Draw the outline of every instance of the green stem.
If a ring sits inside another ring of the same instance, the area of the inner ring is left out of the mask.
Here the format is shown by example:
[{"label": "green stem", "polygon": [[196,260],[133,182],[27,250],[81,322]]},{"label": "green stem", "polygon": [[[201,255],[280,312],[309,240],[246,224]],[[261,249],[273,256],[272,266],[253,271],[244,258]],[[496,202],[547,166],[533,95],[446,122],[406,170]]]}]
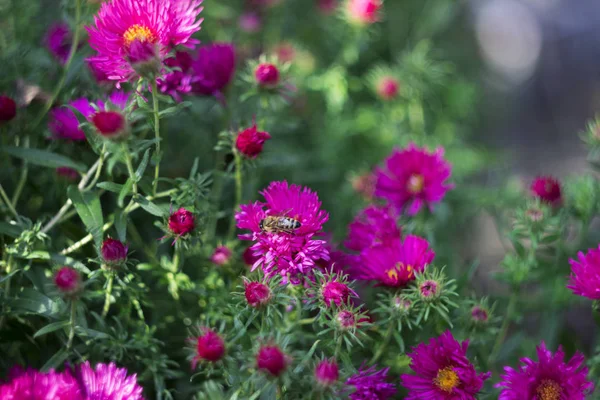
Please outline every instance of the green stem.
[{"label": "green stem", "polygon": [[173,259],[172,257],[173,270],[174,272],[178,272],[179,270],[179,266],[181,262],[180,259],[180,251],[178,246],[175,246],[174,250]]},{"label": "green stem", "polygon": [[79,43],[80,33],[81,11],[81,0],[75,0],[76,9],[75,16],[75,26],[73,39],[68,57],[64,67],[63,72],[50,98],[46,103],[33,123],[31,129],[34,130],[41,122],[56,100],[66,80],[67,73],[71,65]]},{"label": "green stem", "polygon": [[343,334],[339,334],[338,338],[337,339],[336,345],[334,353],[334,359],[337,360],[338,358],[339,353],[340,353],[343,340]]},{"label": "green stem", "polygon": [[145,317],[140,303],[138,299],[134,298],[133,297],[132,302],[140,320],[145,322]]},{"label": "green stem", "polygon": [[101,174],[106,154],[106,144],[104,144],[102,148],[98,162],[98,165],[96,169],[96,172],[93,178],[89,184],[82,189],[82,191],[88,191],[92,189],[95,185],[99,178]]},{"label": "green stem", "polygon": [[[21,195],[21,194],[26,182],[28,174],[28,164],[25,160],[21,169],[21,174],[16,188],[13,194],[12,203],[13,207],[17,207],[16,206]],[[25,137],[25,148],[29,148],[29,137]]]},{"label": "green stem", "polygon": [[241,156],[238,151],[234,149],[235,167],[235,185],[236,189],[235,194],[235,202],[230,222],[228,237],[233,240],[236,228],[235,212],[239,207],[241,203],[242,199],[242,160]]},{"label": "green stem", "polygon": [[219,210],[219,205],[222,194],[223,186],[223,174],[222,170],[223,162],[223,155],[217,153],[214,171],[214,177],[213,186],[211,194],[210,204],[212,208],[212,212],[210,213],[206,231],[206,238],[204,239],[214,242],[216,238],[217,214]]},{"label": "green stem", "polygon": [[107,318],[106,317],[109,311],[110,305],[110,300],[112,292],[113,286],[114,276],[114,272],[110,270],[108,278],[104,305],[102,315],[103,318]]},{"label": "green stem", "polygon": [[133,167],[132,159],[129,150],[128,146],[126,142],[123,142],[122,146],[124,153],[128,172],[129,176],[132,181],[132,190],[134,195],[136,195],[138,191],[137,186],[137,181]]},{"label": "green stem", "polygon": [[159,114],[158,91],[157,84],[155,79],[153,79],[151,84],[152,88],[153,112],[154,116],[155,138],[157,139],[156,146],[156,156],[155,175],[153,183],[153,194],[155,195],[157,191],[160,169],[161,148],[160,143],[160,118]]},{"label": "green stem", "polygon": [[7,206],[9,210],[14,216],[17,220],[19,220],[19,216],[16,210],[12,204],[4,189],[0,183],[0,195]]},{"label": "green stem", "polygon": [[[10,295],[11,283],[11,278],[10,276],[5,280],[4,297],[4,302],[3,306],[2,315],[0,318],[0,330],[3,327],[7,311],[6,304],[8,299]],[[12,267],[13,259],[12,255],[8,258],[6,270],[8,276],[12,271]]]},{"label": "green stem", "polygon": [[389,326],[384,337],[382,342],[373,358],[371,359],[370,364],[374,364],[379,360],[387,346],[392,336],[393,331],[393,327],[394,327],[392,323],[389,323]]},{"label": "green stem", "polygon": [[488,363],[491,365],[496,359],[498,355],[502,345],[506,338],[510,324],[512,321],[514,313],[516,309],[518,298],[518,290],[513,290],[509,299],[509,303],[507,307],[507,311],[498,335],[491,352]]},{"label": "green stem", "polygon": [[75,328],[76,310],[76,306],[77,304],[75,300],[72,300],[71,303],[70,323],[70,327],[67,346],[67,352],[71,349],[75,333]]}]

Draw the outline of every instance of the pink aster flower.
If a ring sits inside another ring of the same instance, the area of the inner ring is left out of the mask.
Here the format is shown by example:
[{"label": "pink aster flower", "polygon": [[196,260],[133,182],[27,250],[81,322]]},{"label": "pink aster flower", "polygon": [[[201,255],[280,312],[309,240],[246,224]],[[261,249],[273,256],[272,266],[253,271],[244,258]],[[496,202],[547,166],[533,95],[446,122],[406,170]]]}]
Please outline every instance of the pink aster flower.
[{"label": "pink aster flower", "polygon": [[380,98],[384,100],[391,100],[395,98],[399,93],[400,85],[397,79],[393,77],[389,76],[385,76],[380,78],[376,85],[376,91]]},{"label": "pink aster flower", "polygon": [[200,0],[114,0],[103,3],[98,13],[94,18],[94,26],[86,27],[88,32],[90,46],[99,54],[89,59],[97,68],[105,73],[109,79],[124,82],[135,78],[136,74],[129,62],[130,48],[134,41],[145,43],[155,46],[160,57],[164,58],[173,47],[179,45],[193,45],[198,42],[190,38],[192,34],[200,29],[201,20],[197,19],[202,9]]},{"label": "pink aster flower", "polygon": [[63,23],[59,23],[50,27],[45,36],[45,44],[49,51],[63,64],[65,64],[69,55],[72,42],[71,32],[67,24]]},{"label": "pink aster flower", "polygon": [[196,354],[192,360],[192,368],[196,369],[198,362],[204,361],[213,363],[222,359],[225,353],[225,344],[223,339],[219,334],[208,328],[202,328],[201,335],[195,338],[196,344]]},{"label": "pink aster flower", "polygon": [[255,123],[254,125],[238,133],[235,142],[236,149],[244,156],[250,158],[255,158],[262,152],[265,141],[271,138],[271,135],[267,132],[259,131]]},{"label": "pink aster flower", "polygon": [[142,388],[137,382],[136,374],[129,375],[126,369],[117,367],[114,363],[106,364],[98,363],[93,369],[88,361],[76,366],[75,376],[85,394],[85,399],[120,400],[143,400]]},{"label": "pink aster flower", "polygon": [[319,362],[316,366],[314,372],[314,376],[317,383],[322,386],[326,387],[336,383],[339,378],[339,369],[338,365],[334,359],[328,360],[326,359]]},{"label": "pink aster flower", "polygon": [[16,103],[13,99],[7,96],[0,95],[0,123],[9,121],[13,119],[16,115],[17,108]]},{"label": "pink aster flower", "polygon": [[326,241],[314,238],[322,232],[323,225],[328,219],[328,213],[320,209],[321,205],[317,195],[309,189],[296,185],[290,185],[285,181],[273,182],[261,194],[265,197],[265,202],[257,202],[240,206],[241,210],[236,214],[237,228],[251,230],[249,234],[239,235],[242,240],[252,240],[256,243],[252,247],[255,256],[261,257],[254,265],[253,270],[261,266],[267,277],[279,274],[283,277],[283,284],[290,281],[294,284],[299,284],[304,276],[310,276],[316,260],[323,259],[328,261],[329,257],[326,247]]},{"label": "pink aster flower", "polygon": [[[79,122],[77,116],[70,108],[64,107],[59,107],[50,111],[50,115],[48,125],[54,139],[62,139],[76,141],[82,141],[86,140],[85,133],[79,127]],[[85,118],[89,118],[94,113],[94,109],[89,101],[84,98],[80,98],[69,103],[69,105],[81,113]]]},{"label": "pink aster flower", "polygon": [[203,46],[198,49],[197,55],[192,65],[193,73],[193,78],[192,91],[197,94],[208,96],[213,95],[219,95],[224,90],[234,77],[236,60],[234,45],[227,43],[214,43],[210,45]]},{"label": "pink aster flower", "polygon": [[413,235],[408,235],[402,242],[398,239],[385,244],[376,245],[364,251],[355,264],[351,266],[353,277],[362,280],[369,280],[376,281],[380,285],[391,287],[403,287],[409,282],[415,279],[415,273],[419,273],[424,271],[428,264],[432,262],[435,256],[434,251],[430,248],[427,240]]},{"label": "pink aster flower", "polygon": [[348,238],[343,244],[349,249],[359,252],[377,244],[386,243],[401,238],[401,231],[397,224],[397,217],[393,209],[388,206],[382,206],[370,205],[359,213],[352,223],[348,227]]},{"label": "pink aster flower", "polygon": [[182,101],[181,95],[190,93],[192,89],[192,82],[193,76],[192,69],[193,57],[189,52],[183,51],[177,51],[174,56],[176,57],[168,58],[163,63],[174,70],[163,75],[157,79],[158,89],[163,93],[170,95],[178,102]]},{"label": "pink aster flower", "polygon": [[554,354],[547,349],[543,341],[537,348],[538,362],[525,357],[520,360],[522,364],[517,371],[509,366],[504,368],[505,374],[501,376],[502,381],[494,386],[502,389],[499,400],[584,400],[587,394],[591,393],[595,385],[587,379],[588,370],[584,365],[584,356],[578,352],[566,363],[564,359],[565,355],[561,347]]},{"label": "pink aster flower", "polygon": [[388,374],[389,368],[377,370],[375,366],[365,369],[364,364],[356,374],[352,376],[346,381],[346,385],[355,387],[355,391],[348,396],[352,400],[387,400],[394,396],[397,392],[396,387],[393,383],[388,382]]},{"label": "pink aster flower", "polygon": [[382,8],[383,4],[382,0],[347,0],[347,13],[350,20],[351,21],[358,24],[372,24],[380,20],[379,19],[380,9]]},{"label": "pink aster flower", "polygon": [[0,385],[0,399],[5,400],[86,400],[81,391],[78,383],[69,372],[58,373],[53,370],[44,373],[31,369],[25,371],[16,366],[11,371],[9,375],[9,379],[7,383]]},{"label": "pink aster flower", "polygon": [[542,201],[551,205],[560,205],[562,198],[561,191],[561,187],[559,181],[552,177],[548,176],[543,176],[535,179],[531,184],[530,190],[533,196],[538,198]]},{"label": "pink aster flower", "polygon": [[323,301],[327,307],[331,307],[334,303],[337,306],[347,303],[351,295],[357,296],[355,292],[346,284],[342,282],[336,280],[332,280],[324,283],[320,291]]},{"label": "pink aster flower", "polygon": [[600,300],[600,246],[596,249],[589,249],[585,255],[582,251],[578,253],[578,260],[570,259],[569,262],[571,266],[571,274],[569,283],[567,287],[575,294],[581,296],[589,298],[593,300]]},{"label": "pink aster flower", "polygon": [[220,266],[224,265],[228,263],[232,255],[232,252],[228,247],[224,246],[218,246],[214,251],[210,258],[213,263]]},{"label": "pink aster flower", "polygon": [[415,347],[408,355],[411,359],[410,367],[417,375],[402,374],[401,378],[403,386],[409,390],[407,400],[429,399],[434,400],[474,399],[483,386],[484,381],[490,377],[491,373],[482,373],[478,374],[473,365],[466,356],[469,342],[465,341],[461,343],[454,339],[449,330],[436,338],[432,338],[428,344],[422,343]]},{"label": "pink aster flower", "polygon": [[440,147],[433,153],[428,152],[425,148],[420,148],[410,143],[407,148],[402,150],[396,150],[387,158],[385,168],[377,169],[376,174],[377,180],[376,184],[375,195],[386,199],[400,210],[406,209],[409,215],[415,215],[426,204],[431,211],[433,205],[441,201],[449,189],[453,188],[452,184],[445,183],[451,174],[451,165],[443,158],[444,150]]}]

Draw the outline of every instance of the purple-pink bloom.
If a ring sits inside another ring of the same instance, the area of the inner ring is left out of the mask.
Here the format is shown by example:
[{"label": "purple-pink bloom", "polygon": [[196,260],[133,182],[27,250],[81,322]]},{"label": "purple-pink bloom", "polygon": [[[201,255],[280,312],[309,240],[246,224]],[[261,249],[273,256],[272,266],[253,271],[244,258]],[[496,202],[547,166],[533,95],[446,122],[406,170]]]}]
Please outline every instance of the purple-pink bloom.
[{"label": "purple-pink bloom", "polygon": [[537,348],[538,362],[528,358],[522,358],[518,371],[508,366],[504,368],[505,374],[501,376],[502,381],[494,386],[502,389],[499,400],[583,400],[594,390],[594,384],[587,379],[588,370],[584,365],[584,356],[578,352],[566,363],[564,359],[565,355],[561,347],[554,354],[546,348],[544,341]]},{"label": "purple-pink bloom", "polygon": [[396,150],[388,157],[385,163],[385,168],[377,168],[376,173],[376,181],[375,196],[386,199],[400,211],[404,210],[410,215],[414,215],[419,212],[425,204],[432,210],[434,204],[440,202],[453,185],[446,182],[451,174],[451,165],[443,158],[444,152],[443,148],[439,148],[433,153],[428,152],[426,148],[420,148],[411,143],[406,149]]},{"label": "purple-pink bloom", "polygon": [[[326,246],[326,241],[314,238],[322,232],[323,225],[329,218],[328,213],[321,209],[321,203],[316,193],[307,188],[296,185],[290,185],[285,181],[271,182],[268,188],[261,192],[266,202],[256,202],[240,206],[241,210],[236,213],[237,228],[251,230],[251,233],[240,235],[240,239],[253,241],[256,243],[251,247],[255,256],[260,257],[251,269],[257,269],[260,265],[268,278],[278,274],[283,277],[283,284],[290,281],[294,284],[299,284],[304,276],[310,276],[316,261],[320,259],[328,260],[329,256]],[[300,224],[297,228],[285,231],[278,229],[261,229],[261,222],[279,221],[280,218],[286,218],[285,223]]]},{"label": "purple-pink bloom", "polygon": [[218,95],[231,81],[234,75],[236,62],[234,45],[227,43],[214,43],[199,48],[197,55],[192,65],[193,73],[193,78],[192,91],[197,94],[209,96],[212,95]]},{"label": "purple-pink bloom", "polygon": [[67,61],[72,43],[72,39],[70,29],[66,23],[59,23],[50,27],[45,36],[45,44],[49,51],[64,65]]},{"label": "purple-pink bloom", "polygon": [[192,34],[199,30],[202,19],[198,20],[198,16],[201,11],[201,0],[121,0],[104,2],[94,20],[94,26],[87,27],[90,45],[98,54],[88,60],[97,68],[105,73],[109,79],[119,82],[129,81],[135,78],[136,74],[129,62],[129,54],[130,46],[135,40],[156,46],[160,57],[164,58],[173,47],[179,45],[190,46],[196,44],[196,40],[191,39]]},{"label": "purple-pink bloom", "polygon": [[176,51],[175,57],[167,58],[164,62],[164,64],[173,70],[163,75],[157,79],[158,88],[163,93],[165,93],[173,97],[178,102],[182,101],[181,95],[190,93],[192,88],[191,84],[193,79],[192,67],[193,61],[192,55],[188,52],[184,51]]},{"label": "purple-pink bloom", "polygon": [[58,373],[53,370],[44,373],[31,369],[23,370],[18,367],[13,367],[9,375],[9,379],[7,383],[0,385],[0,399],[5,400],[88,400],[83,395],[77,382],[70,373],[66,372],[62,373]]},{"label": "purple-pink bloom", "polygon": [[600,300],[600,247],[589,249],[585,255],[583,252],[578,252],[578,260],[570,259],[569,262],[571,266],[571,273],[569,283],[567,286],[574,294],[596,300]]},{"label": "purple-pink bloom", "polygon": [[417,375],[402,374],[401,378],[403,386],[409,390],[407,400],[417,400],[421,399],[440,400],[474,399],[482,388],[484,381],[490,377],[491,373],[477,373],[473,365],[466,356],[469,341],[458,342],[448,330],[437,338],[432,338],[428,344],[422,343],[413,348],[412,352],[407,355],[411,358],[410,367]]},{"label": "purple-pink bloom", "polygon": [[[63,139],[77,141],[82,141],[86,140],[85,133],[79,127],[79,122],[77,116],[70,108],[64,107],[59,107],[50,111],[50,115],[48,125],[54,139]],[[69,103],[69,105],[81,113],[86,119],[91,117],[95,111],[94,109],[88,100],[84,98],[80,98]]]},{"label": "purple-pink bloom", "polygon": [[352,376],[346,381],[346,385],[355,387],[355,391],[348,396],[352,400],[386,400],[395,395],[397,391],[395,384],[391,383],[387,381],[387,375],[390,368],[385,368],[377,371],[376,367],[372,366],[366,370],[364,364],[356,374]]},{"label": "purple-pink bloom", "polygon": [[137,382],[136,374],[129,375],[126,369],[117,367],[114,363],[106,364],[98,363],[93,369],[88,361],[87,362],[78,365],[75,370],[75,376],[78,381],[85,395],[84,399],[121,400],[143,400],[142,388]]},{"label": "purple-pink bloom", "polygon": [[348,249],[354,250],[359,252],[377,244],[385,243],[401,238],[401,231],[397,224],[397,217],[391,207],[387,206],[383,206],[370,205],[359,213],[352,223],[348,227],[348,237],[344,244]]},{"label": "purple-pink bloom", "polygon": [[351,266],[351,274],[355,279],[376,281],[379,285],[391,287],[403,287],[409,282],[415,279],[415,273],[419,273],[424,271],[428,264],[432,262],[435,256],[435,252],[429,247],[428,241],[420,237],[412,235],[407,235],[403,241],[397,239],[384,244],[376,245],[362,252],[362,253]]}]

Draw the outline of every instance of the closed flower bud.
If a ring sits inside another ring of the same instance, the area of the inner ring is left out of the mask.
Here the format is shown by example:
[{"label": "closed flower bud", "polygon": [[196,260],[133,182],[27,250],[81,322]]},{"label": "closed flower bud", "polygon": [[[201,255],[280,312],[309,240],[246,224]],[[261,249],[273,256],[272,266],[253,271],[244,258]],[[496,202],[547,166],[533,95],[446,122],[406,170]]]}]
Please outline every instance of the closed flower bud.
[{"label": "closed flower bud", "polygon": [[110,266],[118,266],[122,264],[126,261],[127,257],[128,247],[117,239],[107,238],[102,244],[101,248],[101,252],[104,263]]},{"label": "closed flower bud", "polygon": [[363,25],[372,24],[379,21],[379,12],[383,5],[382,0],[348,0],[347,7],[347,12],[349,17],[352,22]]},{"label": "closed flower bud", "polygon": [[156,76],[160,70],[161,66],[161,59],[156,45],[148,41],[143,41],[136,39],[129,45],[128,52],[128,60],[133,69],[142,77],[152,78]]},{"label": "closed flower bud", "polygon": [[337,314],[336,318],[339,325],[342,329],[349,329],[356,326],[356,318],[354,314],[350,311],[346,310],[342,310]]},{"label": "closed flower bud", "polygon": [[440,295],[439,285],[436,281],[430,280],[425,280],[419,284],[419,290],[421,297],[427,300],[432,300],[438,298]]},{"label": "closed flower bud", "polygon": [[531,185],[530,189],[534,197],[538,198],[542,201],[549,204],[554,206],[559,205],[562,201],[561,187],[559,181],[552,177],[546,176],[548,177],[539,177],[534,180]]},{"label": "closed flower bud", "polygon": [[108,139],[118,139],[122,138],[128,134],[128,126],[126,118],[121,112],[115,111],[97,111],[92,117],[91,121],[100,135]]},{"label": "closed flower bud", "polygon": [[231,257],[232,253],[230,249],[225,246],[220,246],[216,248],[211,257],[211,261],[215,264],[220,266],[224,265],[228,263]]},{"label": "closed flower bud", "polygon": [[280,376],[284,372],[287,367],[288,363],[287,357],[279,347],[274,345],[268,345],[264,346],[261,346],[256,356],[257,367],[275,377]]},{"label": "closed flower bud", "polygon": [[184,208],[177,209],[177,211],[170,215],[168,222],[168,228],[174,235],[179,236],[183,236],[193,231],[195,227],[195,218],[193,214],[189,211]]},{"label": "closed flower bud", "polygon": [[0,122],[6,122],[12,120],[16,115],[16,103],[12,98],[5,96],[0,95]]},{"label": "closed flower bud", "polygon": [[315,379],[320,385],[325,386],[329,386],[337,382],[339,378],[339,369],[337,363],[333,360],[323,360],[316,365],[314,373]]},{"label": "closed flower bud", "polygon": [[407,313],[410,309],[412,305],[411,301],[405,298],[401,297],[395,297],[394,300],[394,306],[402,312]]},{"label": "closed flower bud", "polygon": [[71,267],[65,266],[57,271],[54,277],[54,282],[56,286],[60,292],[66,295],[73,295],[77,293],[81,290],[82,285],[82,281],[79,272]]},{"label": "closed flower bud", "polygon": [[258,85],[263,87],[270,88],[277,86],[279,82],[280,76],[279,70],[274,64],[268,63],[259,64],[255,71],[255,78]]},{"label": "closed flower bud", "polygon": [[253,126],[244,130],[238,134],[235,145],[238,151],[245,156],[249,158],[255,158],[262,152],[264,143],[267,140],[271,138],[270,133],[258,131],[255,123]]},{"label": "closed flower bud", "polygon": [[245,296],[247,301],[250,306],[256,308],[262,306],[266,304],[270,301],[271,295],[271,291],[268,286],[259,282],[245,282]]},{"label": "closed flower bud", "polygon": [[225,351],[225,343],[221,336],[212,330],[205,328],[202,333],[197,339],[196,350],[196,354],[192,362],[192,366],[194,369],[199,361],[216,362],[223,358]]},{"label": "closed flower bud", "polygon": [[347,302],[349,298],[351,293],[351,289],[344,283],[335,281],[331,281],[324,284],[321,290],[322,297],[324,302],[326,306],[331,307],[333,303],[338,306]]},{"label": "closed flower bud", "polygon": [[400,86],[398,81],[392,77],[387,76],[381,78],[378,82],[376,88],[377,93],[381,99],[386,100],[390,100],[396,97],[398,94]]},{"label": "closed flower bud", "polygon": [[472,320],[476,323],[483,323],[487,322],[489,318],[489,314],[487,310],[484,308],[480,306],[476,306],[472,308],[471,313]]}]

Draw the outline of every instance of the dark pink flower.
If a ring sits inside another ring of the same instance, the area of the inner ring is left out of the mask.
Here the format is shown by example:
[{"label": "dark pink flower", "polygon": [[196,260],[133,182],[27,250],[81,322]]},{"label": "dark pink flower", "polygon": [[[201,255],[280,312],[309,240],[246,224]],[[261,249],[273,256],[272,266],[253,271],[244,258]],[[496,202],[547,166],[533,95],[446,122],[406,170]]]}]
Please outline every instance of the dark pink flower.
[{"label": "dark pink flower", "polygon": [[54,278],[54,282],[59,291],[65,294],[70,295],[78,293],[81,289],[82,285],[82,280],[80,275],[78,271],[71,267],[65,266],[58,270],[55,274]]},{"label": "dark pink flower", "polygon": [[225,353],[225,345],[224,341],[219,334],[207,328],[204,328],[201,335],[196,338],[196,354],[192,361],[192,368],[195,369],[199,361],[215,362],[221,360]]},{"label": "dark pink flower", "polygon": [[[86,140],[85,133],[79,127],[79,122],[77,116],[70,108],[62,107],[51,109],[48,125],[54,139],[63,139],[77,141],[82,141]],[[91,117],[95,111],[90,102],[84,98],[80,98],[69,103],[70,106],[74,108],[86,118],[86,119]]]},{"label": "dark pink flower", "polygon": [[59,23],[50,27],[45,36],[45,44],[49,51],[64,65],[67,61],[72,43],[72,36],[69,27],[66,23]]},{"label": "dark pink flower", "polygon": [[229,43],[212,43],[214,44],[199,47],[197,55],[192,65],[193,74],[192,85],[192,92],[207,96],[220,94],[228,85],[234,77],[236,62],[235,49],[233,45]]},{"label": "dark pink flower", "polygon": [[[237,228],[251,230],[249,234],[240,235],[240,239],[255,241],[252,247],[254,255],[262,257],[254,264],[253,269],[261,267],[268,278],[279,273],[283,278],[283,283],[290,281],[295,284],[299,283],[306,275],[310,276],[317,260],[321,259],[329,260],[329,256],[326,246],[326,241],[315,238],[322,232],[323,225],[328,219],[328,213],[320,209],[321,205],[317,195],[309,189],[296,185],[289,185],[285,181],[271,183],[268,188],[260,193],[265,197],[265,202],[258,202],[240,206],[241,210],[236,214]],[[284,218],[287,224],[292,223],[296,225],[294,229],[286,231],[261,228],[261,223],[267,218],[271,218],[267,222]]]},{"label": "dark pink flower", "polygon": [[490,373],[477,373],[473,365],[466,356],[469,342],[465,341],[461,343],[455,340],[450,331],[447,331],[437,338],[432,338],[428,344],[422,343],[413,348],[412,352],[407,355],[411,358],[410,367],[417,375],[402,374],[401,378],[403,386],[409,390],[407,400],[417,400],[422,399],[439,400],[474,399],[482,388],[484,381],[490,377]]},{"label": "dark pink flower", "polygon": [[135,374],[129,376],[126,369],[117,367],[114,363],[106,364],[99,363],[92,368],[89,362],[87,361],[75,367],[75,376],[85,395],[83,399],[122,400],[143,400],[143,389],[137,382],[137,378]]},{"label": "dark pink flower", "polygon": [[276,65],[269,63],[262,63],[257,66],[255,73],[255,79],[259,86],[270,88],[277,86],[279,82],[280,76],[279,70]]},{"label": "dark pink flower", "polygon": [[501,376],[501,382],[494,386],[502,390],[498,400],[583,400],[594,390],[594,384],[587,379],[588,370],[584,365],[584,356],[578,352],[567,362],[565,362],[565,355],[561,347],[553,354],[547,349],[543,341],[537,348],[538,362],[525,357],[520,360],[522,364],[518,370],[508,367],[504,367],[505,374]]},{"label": "dark pink flower", "polygon": [[80,176],[78,172],[74,169],[69,167],[57,167],[56,170],[57,175],[66,179],[70,181],[76,181],[79,177]]},{"label": "dark pink flower", "polygon": [[489,318],[489,311],[484,308],[480,306],[476,306],[472,308],[471,312],[471,316],[473,320],[477,323],[482,323],[486,322]]},{"label": "dark pink flower", "polygon": [[287,368],[289,361],[287,357],[279,347],[275,345],[264,345],[266,346],[261,346],[256,356],[256,361],[258,369],[268,372],[271,376],[277,377],[281,375]]},{"label": "dark pink flower", "polygon": [[149,41],[141,40],[136,38],[130,43],[127,53],[127,58],[132,68],[139,76],[146,77],[150,79],[155,78],[159,71],[162,65],[162,61],[159,54],[159,50],[155,44]]},{"label": "dark pink flower", "polygon": [[385,77],[381,77],[377,83],[376,87],[377,95],[384,100],[390,100],[395,98],[398,94],[400,87],[398,80],[392,77],[388,76],[383,76]]},{"label": "dark pink flower", "polygon": [[239,26],[241,30],[247,33],[255,33],[261,30],[262,26],[262,20],[259,14],[255,12],[250,11],[242,14],[239,19]]},{"label": "dark pink flower", "polygon": [[271,291],[269,287],[262,283],[258,282],[245,282],[245,297],[248,304],[252,307],[257,308],[266,304],[270,301],[271,297]]},{"label": "dark pink flower", "polygon": [[370,205],[359,213],[352,223],[348,227],[348,238],[343,244],[349,249],[359,252],[375,245],[380,244],[384,244],[401,238],[401,231],[397,224],[397,217],[393,209],[388,206],[382,206]]},{"label": "dark pink flower", "polygon": [[14,100],[8,96],[0,95],[0,122],[6,122],[12,120],[16,115],[16,104]]},{"label": "dark pink flower", "polygon": [[115,111],[98,111],[92,116],[91,121],[99,134],[104,137],[110,139],[114,139],[121,138],[126,135],[128,130],[126,117],[121,112]]},{"label": "dark pink flower", "polygon": [[431,249],[427,240],[413,235],[408,235],[403,241],[397,240],[392,241],[385,244],[376,245],[364,251],[351,268],[353,277],[362,280],[371,280],[376,282],[380,285],[391,287],[403,287],[409,282],[415,279],[415,273],[423,272],[427,266],[433,261],[435,254]]},{"label": "dark pink flower", "polygon": [[172,48],[177,45],[190,46],[198,43],[190,37],[200,29],[201,20],[197,20],[201,9],[201,0],[121,0],[104,2],[94,19],[94,26],[87,27],[90,45],[98,54],[88,60],[93,63],[112,80],[123,82],[134,79],[137,75],[128,60],[131,54],[131,45],[136,41],[155,46],[161,59],[165,57]]},{"label": "dark pink flower", "polygon": [[353,292],[345,283],[333,280],[334,281],[329,281],[324,284],[321,289],[321,293],[323,300],[327,307],[331,307],[333,303],[338,306],[347,303],[350,297]]},{"label": "dark pink flower", "polygon": [[377,370],[375,366],[365,369],[365,365],[363,365],[356,374],[352,376],[346,381],[346,386],[354,386],[354,391],[349,395],[349,399],[354,400],[387,400],[393,397],[397,392],[395,384],[388,382],[388,374],[389,368]]},{"label": "dark pink flower", "polygon": [[266,132],[258,131],[255,123],[253,126],[240,132],[237,136],[235,144],[238,151],[245,156],[249,158],[255,158],[262,152],[265,141],[271,138],[270,134]]},{"label": "dark pink flower", "polygon": [[434,298],[438,296],[439,285],[436,281],[432,280],[426,280],[419,284],[419,290],[420,294],[423,298],[428,299]]},{"label": "dark pink flower", "polygon": [[230,249],[228,247],[224,246],[220,246],[215,249],[215,250],[211,256],[211,261],[215,264],[220,266],[224,265],[228,263],[231,257],[232,253]]},{"label": "dark pink flower", "polygon": [[86,59],[86,64],[89,70],[97,84],[105,84],[112,81],[108,78],[108,76],[105,71],[99,68],[96,63],[90,62],[89,58],[87,61]]},{"label": "dark pink flower", "polygon": [[589,249],[586,254],[579,251],[577,260],[573,259],[568,260],[571,266],[571,273],[569,283],[567,286],[574,294],[594,300],[600,300],[600,247]]},{"label": "dark pink flower", "polygon": [[379,19],[380,9],[382,8],[383,4],[382,0],[347,0],[347,4],[346,6],[349,19],[353,22],[360,24],[372,24],[380,20]]},{"label": "dark pink flower", "polygon": [[101,249],[102,258],[104,262],[109,265],[117,266],[122,264],[126,261],[127,257],[128,247],[120,241],[112,238],[106,238],[102,244]]},{"label": "dark pink flower", "polygon": [[163,63],[174,70],[161,76],[157,80],[158,88],[161,92],[169,95],[179,102],[182,100],[181,95],[190,93],[192,89],[193,71],[192,72],[193,57],[189,52],[183,51],[176,51],[175,57],[167,58]]},{"label": "dark pink flower", "polygon": [[7,382],[0,386],[0,399],[5,400],[87,400],[80,388],[78,383],[69,372],[58,373],[53,370],[43,373],[32,369],[22,370],[18,367],[12,369]]},{"label": "dark pink flower", "polygon": [[406,149],[394,151],[385,163],[385,168],[377,169],[376,174],[377,178],[375,195],[386,199],[400,210],[406,209],[409,215],[415,215],[426,204],[431,210],[434,204],[441,201],[449,189],[454,186],[445,182],[451,176],[451,165],[443,158],[444,150],[439,147],[434,153],[430,153],[424,148],[419,148],[411,143]]},{"label": "dark pink flower", "polygon": [[252,266],[261,258],[256,256],[255,256],[251,247],[247,247],[242,254],[242,256],[244,263],[248,266]]},{"label": "dark pink flower", "polygon": [[357,323],[356,316],[352,311],[346,310],[342,310],[337,313],[336,318],[337,322],[342,329],[350,329],[356,327]]},{"label": "dark pink flower", "polygon": [[538,198],[544,202],[553,205],[558,205],[562,202],[561,187],[559,181],[552,177],[547,176],[536,178],[532,183],[530,188],[533,196]]},{"label": "dark pink flower", "polygon": [[195,218],[193,214],[189,211],[182,207],[172,214],[170,215],[168,223],[168,228],[174,235],[179,236],[183,236],[191,232],[195,229]]},{"label": "dark pink flower", "polygon": [[317,383],[323,386],[329,386],[337,382],[339,378],[339,369],[337,364],[334,359],[329,360],[323,360],[318,363],[315,368],[314,372],[314,376]]}]

